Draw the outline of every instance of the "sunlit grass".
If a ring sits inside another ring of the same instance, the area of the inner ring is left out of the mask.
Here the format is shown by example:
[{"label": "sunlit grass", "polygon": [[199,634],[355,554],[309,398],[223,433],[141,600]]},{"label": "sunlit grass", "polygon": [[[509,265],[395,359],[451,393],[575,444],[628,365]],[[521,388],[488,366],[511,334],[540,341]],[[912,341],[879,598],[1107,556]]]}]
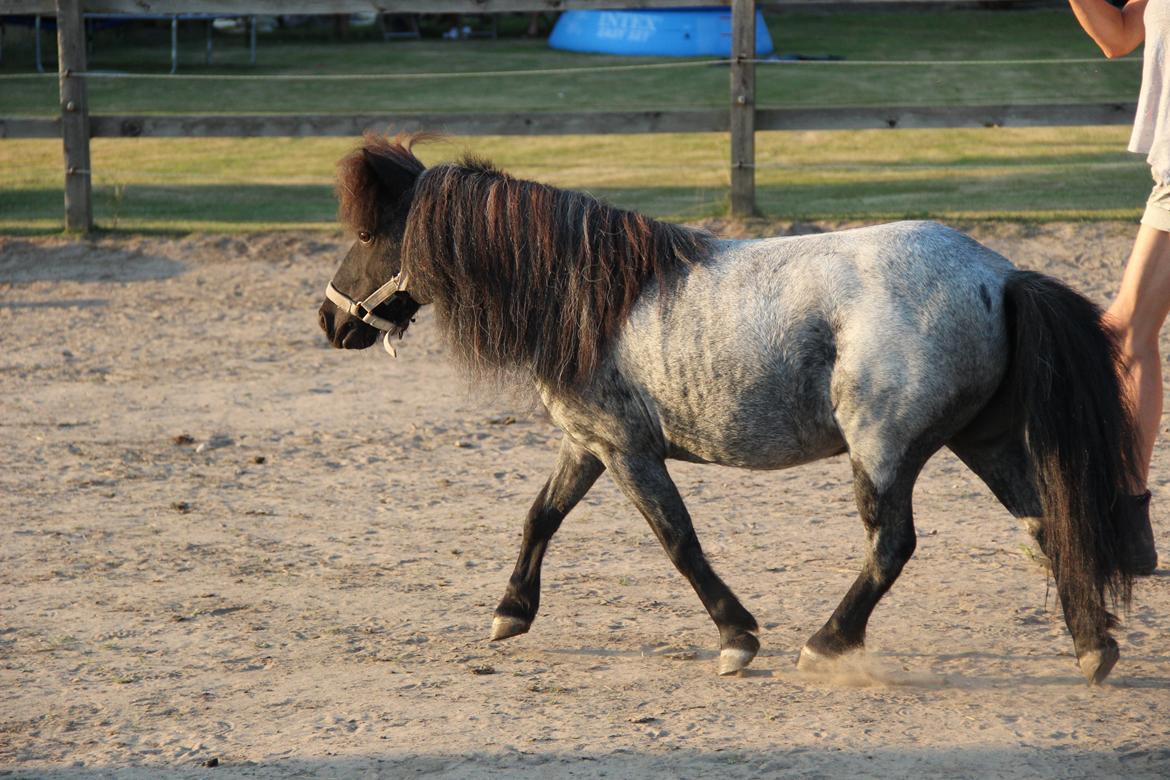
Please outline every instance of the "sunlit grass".
[{"label": "sunlit grass", "polygon": [[[1139,157],[1123,152],[1127,131],[1119,127],[801,132],[760,132],[757,141],[757,196],[764,215],[789,219],[893,219],[902,217],[1052,219],[1136,219],[1148,188],[1148,173]],[[124,230],[253,230],[294,226],[334,230],[333,165],[355,143],[349,139],[302,138],[294,139],[95,139],[92,146],[96,219],[102,227]],[[491,159],[515,175],[591,192],[616,204],[680,222],[724,215],[727,205],[727,137],[721,134],[459,138],[417,147],[428,165],[472,151]],[[60,146],[58,141],[22,140],[0,142],[0,231],[51,232],[61,229]]]}]

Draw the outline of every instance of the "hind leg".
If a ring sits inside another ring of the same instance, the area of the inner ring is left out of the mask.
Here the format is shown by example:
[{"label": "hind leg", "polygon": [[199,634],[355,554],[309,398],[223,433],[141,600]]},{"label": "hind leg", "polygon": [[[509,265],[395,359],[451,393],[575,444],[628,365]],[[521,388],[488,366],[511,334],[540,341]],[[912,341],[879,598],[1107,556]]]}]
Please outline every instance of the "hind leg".
[{"label": "hind leg", "polygon": [[902,462],[888,468],[881,461],[868,463],[855,452],[853,462],[855,498],[869,542],[866,560],[861,573],[824,626],[808,640],[801,652],[797,667],[803,670],[815,670],[818,664],[864,646],[867,623],[876,605],[893,584],[916,548],[911,502],[913,486],[925,458]]},{"label": "hind leg", "polygon": [[[1042,500],[1036,483],[1034,461],[1019,436],[1004,435],[988,440],[976,440],[960,437],[949,443],[951,450],[982,479],[1008,511],[1027,524],[1042,552],[1052,562],[1057,552],[1046,537]],[[1075,650],[1081,670],[1091,683],[1099,683],[1105,679],[1119,658],[1117,642],[1107,633],[1113,618],[1104,610],[1102,595],[1076,592],[1054,574],[1065,620],[1073,637]]]},{"label": "hind leg", "polygon": [[970,436],[957,438],[948,443],[949,448],[984,482],[1000,502],[1012,515],[1023,522],[1034,539],[1043,555],[1047,556],[1042,502],[1035,481],[1033,460],[1021,437],[1005,434],[990,440],[977,440]]}]

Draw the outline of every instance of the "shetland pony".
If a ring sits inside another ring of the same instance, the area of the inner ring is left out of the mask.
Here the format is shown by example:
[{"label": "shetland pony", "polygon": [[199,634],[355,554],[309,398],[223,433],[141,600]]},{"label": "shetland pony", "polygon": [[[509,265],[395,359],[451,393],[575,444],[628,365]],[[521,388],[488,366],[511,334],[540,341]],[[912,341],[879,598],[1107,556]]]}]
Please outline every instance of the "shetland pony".
[{"label": "shetland pony", "polygon": [[758,652],[757,622],[710,566],[666,464],[667,459],[774,470],[848,452],[856,502],[869,544],[861,572],[834,612],[803,647],[797,666],[813,669],[863,645],[869,616],[916,549],[911,491],[925,461],[946,446],[979,476],[1013,515],[1028,521],[1049,560],[1080,668],[1093,684],[1103,680],[1120,657],[1107,600],[1128,602],[1133,573],[1126,561],[1126,525],[1118,498],[1133,481],[1134,429],[1121,395],[1116,352],[1096,306],[1054,279],[1014,268],[1007,260],[959,232],[931,222],[905,222],[817,235],[734,241],[609,206],[587,195],[517,179],[474,157],[426,168],[410,151],[411,138],[370,137],[339,165],[340,217],[358,235],[329,286],[319,322],[333,345],[357,350],[404,333],[420,306],[429,305],[454,354],[472,371],[498,372],[534,383],[552,419],[564,433],[555,467],[526,517],[517,564],[495,613],[491,637],[502,640],[528,631],[538,611],[542,558],[560,523],[605,470],[638,509],[719,628],[721,675],[741,671]]}]

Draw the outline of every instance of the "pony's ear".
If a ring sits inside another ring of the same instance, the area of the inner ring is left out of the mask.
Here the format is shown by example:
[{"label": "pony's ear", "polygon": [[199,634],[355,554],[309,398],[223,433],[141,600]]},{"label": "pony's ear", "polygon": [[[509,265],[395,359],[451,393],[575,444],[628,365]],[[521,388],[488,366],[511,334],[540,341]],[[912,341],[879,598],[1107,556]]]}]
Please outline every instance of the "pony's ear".
[{"label": "pony's ear", "polygon": [[363,143],[339,161],[336,192],[339,200],[339,219],[355,232],[376,230],[387,215],[400,208],[403,197],[411,191],[417,179],[425,170],[424,164],[412,154],[411,147],[416,140],[429,137],[421,134],[401,135],[391,138],[370,133],[364,137]]},{"label": "pony's ear", "polygon": [[380,153],[367,147],[362,150],[365,163],[373,173],[375,179],[384,190],[384,193],[392,199],[397,199],[412,188],[421,171],[416,159],[410,156],[410,162]]}]

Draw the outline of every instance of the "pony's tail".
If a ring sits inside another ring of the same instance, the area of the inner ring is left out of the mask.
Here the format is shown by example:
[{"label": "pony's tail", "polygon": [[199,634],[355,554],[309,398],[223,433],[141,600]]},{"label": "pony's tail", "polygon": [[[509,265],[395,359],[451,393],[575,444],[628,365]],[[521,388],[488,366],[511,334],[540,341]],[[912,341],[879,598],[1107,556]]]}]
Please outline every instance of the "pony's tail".
[{"label": "pony's tail", "polygon": [[1133,489],[1136,471],[1136,429],[1122,390],[1118,348],[1096,305],[1056,280],[1038,273],[1015,271],[1005,281],[1005,304],[1008,324],[1014,340],[1010,382],[1014,398],[1013,409],[1022,416],[1027,445],[1035,463],[1036,477],[1044,510],[1044,553],[1050,558],[1068,619],[1090,620],[1084,628],[1093,634],[1114,622],[1105,609],[1104,597],[1106,590],[1114,603],[1129,604],[1134,573],[1125,552],[1127,527],[1121,497]]}]

